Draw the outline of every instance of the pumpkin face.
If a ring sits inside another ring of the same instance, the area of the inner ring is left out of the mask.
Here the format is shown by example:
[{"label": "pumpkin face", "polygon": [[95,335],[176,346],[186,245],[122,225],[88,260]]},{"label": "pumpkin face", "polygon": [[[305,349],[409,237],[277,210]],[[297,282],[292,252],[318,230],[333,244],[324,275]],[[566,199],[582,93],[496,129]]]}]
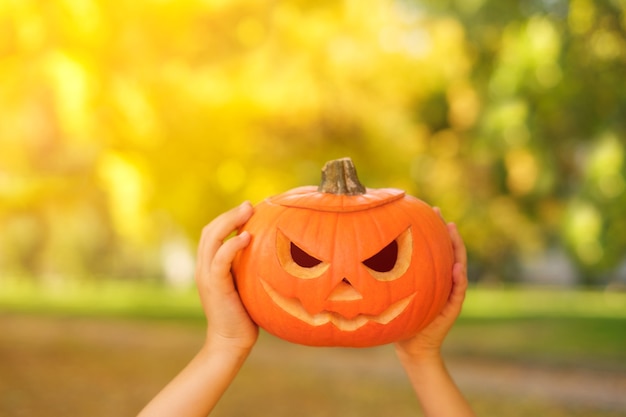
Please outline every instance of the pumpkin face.
[{"label": "pumpkin face", "polygon": [[250,232],[252,240],[233,263],[233,271],[241,298],[252,319],[265,330],[288,341],[313,346],[371,346],[388,343],[410,337],[431,321],[439,313],[450,293],[453,258],[452,246],[444,223],[426,203],[395,189],[367,189],[362,193],[351,195],[322,192],[315,187],[301,187],[264,201],[256,206],[254,215],[242,229]]}]

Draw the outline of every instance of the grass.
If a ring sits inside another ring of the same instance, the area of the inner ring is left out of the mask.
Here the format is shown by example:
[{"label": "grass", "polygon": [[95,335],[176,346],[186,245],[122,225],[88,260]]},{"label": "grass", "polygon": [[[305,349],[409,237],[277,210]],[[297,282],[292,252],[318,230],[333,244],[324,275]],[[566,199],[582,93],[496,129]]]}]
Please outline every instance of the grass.
[{"label": "grass", "polygon": [[540,287],[506,286],[495,288],[484,288],[476,287],[469,290],[463,313],[464,317],[481,318],[518,318],[523,317],[560,318],[565,317],[626,319],[626,292],[595,289]]},{"label": "grass", "polygon": [[[74,314],[84,316],[116,316],[170,318],[199,318],[202,314],[195,287],[174,289],[150,282],[110,280],[88,281],[65,281],[50,285],[37,285],[31,280],[3,278],[0,282],[0,310],[58,314]],[[495,288],[473,287],[469,289],[463,311],[462,318],[475,319],[566,318],[626,320],[626,292],[582,289],[569,289],[515,286]]]},{"label": "grass", "polygon": [[477,318],[461,319],[448,338],[445,352],[459,356],[480,356],[495,359],[542,364],[548,364],[552,366],[574,366],[598,369],[608,369],[626,371],[626,331],[626,320],[611,318],[564,317],[532,318]]},{"label": "grass", "polygon": [[[607,360],[626,363],[626,331],[626,292],[615,292],[596,290],[519,287],[482,288],[473,286],[468,292],[462,315],[450,336],[451,351],[460,354],[484,354],[497,357],[529,357],[533,359],[557,358],[566,363],[591,356],[598,358],[601,362]],[[67,282],[54,286],[36,286],[31,281],[5,280],[0,282],[0,312],[5,312],[85,317],[120,317],[125,318],[203,320],[203,314],[195,288],[174,289],[152,283],[108,280],[85,282]]]},{"label": "grass", "polygon": [[99,281],[67,281],[53,285],[37,285],[28,280],[10,280],[0,281],[0,311],[20,313],[63,315],[86,317],[113,317],[171,319],[203,319],[203,314],[195,288],[169,288],[159,284],[136,281],[103,280]]},{"label": "grass", "polygon": [[469,291],[461,318],[449,337],[450,352],[463,355],[477,355],[510,360],[514,359],[563,366],[578,366],[606,368],[626,371],[626,331],[626,293],[595,290],[515,287],[504,287],[497,289],[487,289],[475,288]]},{"label": "grass", "polygon": [[[153,284],[115,281],[66,283],[58,286],[39,287],[27,282],[2,280],[0,284],[0,365],[5,377],[0,380],[0,415],[132,415],[193,356],[203,337],[203,315],[195,289],[174,290]],[[489,383],[493,364],[504,364],[504,370],[530,368],[550,374],[551,370],[576,376],[583,367],[594,375],[626,373],[626,293],[596,291],[514,287],[488,288],[472,287],[468,293],[462,316],[446,341],[445,352],[453,363],[482,367]],[[362,350],[340,349],[313,349],[290,344],[263,334],[248,361],[216,411],[216,416],[261,415],[282,415],[329,416],[419,415],[416,400],[396,361],[391,346]],[[605,406],[577,405],[521,395],[502,395],[487,388],[468,390],[468,396],[479,415],[534,416],[579,416],[614,417],[621,413]]]},{"label": "grass", "polygon": [[[626,309],[626,292],[613,292],[596,290],[523,287],[481,288],[474,286],[468,292],[462,315],[447,340],[446,349],[450,354],[477,356],[563,365],[584,364],[590,367],[616,367],[626,369]],[[0,283],[0,312],[5,312],[86,317],[113,317],[151,319],[204,320],[202,311],[195,288],[174,289],[150,283],[132,281],[68,282],[61,285],[44,287],[35,285],[28,281],[6,280]]]}]

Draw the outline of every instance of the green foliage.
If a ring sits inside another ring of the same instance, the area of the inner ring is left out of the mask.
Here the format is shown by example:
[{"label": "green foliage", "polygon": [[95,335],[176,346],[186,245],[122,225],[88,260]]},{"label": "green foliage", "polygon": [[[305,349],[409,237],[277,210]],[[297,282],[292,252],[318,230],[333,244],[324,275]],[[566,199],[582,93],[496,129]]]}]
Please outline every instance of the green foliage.
[{"label": "green foliage", "polygon": [[293,187],[317,182],[325,160],[351,155],[366,186],[402,188],[442,208],[447,217],[460,225],[474,264],[483,274],[513,281],[519,274],[515,266],[551,247],[566,248],[585,281],[606,280],[623,257],[626,244],[625,190],[626,82],[622,74],[626,58],[626,6],[623,1],[428,1],[392,0],[321,2],[295,1],[264,3],[249,1],[64,1],[12,0],[0,4],[0,268],[7,273],[35,276],[43,282],[54,282],[66,276],[163,276],[164,248],[174,241],[189,258],[201,227],[219,213],[247,198],[254,202]]}]

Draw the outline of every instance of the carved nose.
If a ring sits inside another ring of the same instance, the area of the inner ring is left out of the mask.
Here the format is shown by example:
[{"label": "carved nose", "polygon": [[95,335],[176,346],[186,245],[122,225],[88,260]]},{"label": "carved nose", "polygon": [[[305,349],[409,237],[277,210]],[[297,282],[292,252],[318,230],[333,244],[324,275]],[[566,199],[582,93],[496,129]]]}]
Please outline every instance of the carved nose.
[{"label": "carved nose", "polygon": [[328,298],[329,301],[354,301],[362,299],[363,297],[354,287],[347,278],[343,278],[343,280],[335,287],[331,293]]}]

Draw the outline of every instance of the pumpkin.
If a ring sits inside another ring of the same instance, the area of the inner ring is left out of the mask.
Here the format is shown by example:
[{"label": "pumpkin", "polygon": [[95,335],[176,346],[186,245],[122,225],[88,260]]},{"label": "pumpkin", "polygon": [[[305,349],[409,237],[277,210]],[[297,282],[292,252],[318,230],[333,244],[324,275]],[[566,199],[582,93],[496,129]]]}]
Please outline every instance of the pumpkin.
[{"label": "pumpkin", "polygon": [[359,181],[352,161],[348,158],[328,162],[322,170],[322,185],[299,187],[267,199],[256,206],[253,215],[240,231],[247,230],[252,236],[250,243],[233,261],[233,274],[242,301],[252,319],[266,331],[288,341],[304,345],[364,347],[385,344],[411,337],[435,318],[446,302],[451,289],[453,257],[452,244],[444,223],[429,205],[401,190],[389,188],[375,189],[365,188]]}]

